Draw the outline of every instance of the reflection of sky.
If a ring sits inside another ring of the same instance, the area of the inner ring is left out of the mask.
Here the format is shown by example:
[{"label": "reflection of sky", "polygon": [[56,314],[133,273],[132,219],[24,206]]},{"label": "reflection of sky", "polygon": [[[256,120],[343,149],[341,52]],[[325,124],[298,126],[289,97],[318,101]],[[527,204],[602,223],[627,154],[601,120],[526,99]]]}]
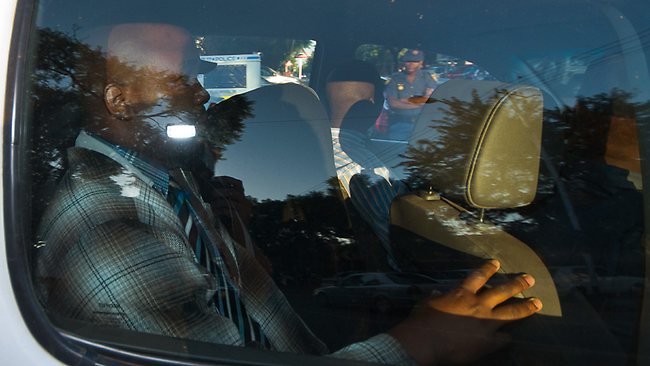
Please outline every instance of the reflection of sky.
[{"label": "reflection of sky", "polygon": [[[57,27],[65,32],[118,22],[174,21],[192,30],[201,29],[200,33],[207,34],[219,30],[226,34],[240,33],[266,35],[272,31],[287,34],[325,35],[335,43],[353,39],[350,35],[359,34],[359,39],[369,39],[368,34],[376,38],[376,29],[400,29],[400,32],[384,32],[381,36],[386,44],[397,45],[420,44],[438,52],[470,59],[491,71],[494,66],[498,67],[509,54],[524,53],[534,50],[541,52],[579,47],[594,47],[611,41],[612,31],[599,8],[587,0],[567,2],[560,6],[550,1],[534,2],[509,1],[505,2],[483,2],[479,5],[472,2],[425,2],[417,1],[381,2],[370,0],[342,2],[327,1],[314,3],[320,10],[316,16],[310,16],[288,1],[280,1],[274,7],[253,6],[247,1],[235,2],[191,1],[161,4],[151,1],[131,1],[91,2],[61,0],[41,2],[38,24]],[[457,27],[458,19],[472,19],[462,27]],[[337,22],[329,14],[344,17]],[[626,14],[632,19],[635,14]],[[487,63],[480,58],[488,58]]]},{"label": "reflection of sky", "polygon": [[[308,88],[294,84],[281,84],[259,88],[235,98],[243,98],[250,107],[252,116],[244,119],[242,135],[239,140],[226,147],[222,160],[218,161],[215,168],[215,175],[225,175],[240,179],[243,183],[246,194],[258,199],[283,199],[288,195],[303,195],[313,191],[324,191],[327,187],[327,180],[335,175],[329,121],[321,104]],[[222,108],[230,106],[227,101]]]},{"label": "reflection of sky", "polygon": [[[581,78],[587,70],[586,65],[600,63],[607,72],[622,70],[625,64],[615,62],[625,52],[629,59],[640,58],[647,49],[649,33],[646,23],[634,22],[636,34],[624,28],[623,22],[612,23],[599,7],[589,6],[589,2],[578,1],[552,8],[548,3],[525,4],[512,1],[505,4],[482,3],[480,12],[494,9],[489,16],[479,16],[476,5],[462,3],[421,5],[416,9],[407,6],[410,2],[390,4],[394,17],[364,16],[349,22],[334,23],[326,15],[315,19],[307,16],[294,18],[291,27],[298,34],[327,34],[327,40],[345,43],[354,29],[360,32],[374,29],[375,20],[384,24],[387,28],[417,12],[427,15],[418,22],[403,23],[405,33],[414,38],[407,43],[420,44],[425,49],[434,45],[437,51],[473,60],[508,82],[534,85],[557,98],[556,106],[571,105],[577,93],[589,96],[619,86],[643,96],[648,94],[646,65],[644,77],[636,79],[633,73],[621,74],[593,85],[583,85]],[[328,174],[321,174],[307,162],[319,160],[311,143],[295,130],[277,134],[260,127],[254,140],[258,146],[243,148],[235,144],[226,151],[226,161],[219,162],[216,172],[243,178],[247,193],[264,197],[282,198],[286,193],[299,194],[323,187]],[[84,41],[89,41],[85,35],[92,27],[118,22],[141,21],[173,21],[204,33],[229,29],[234,33],[242,17],[221,14],[238,7],[238,3],[188,2],[180,6],[168,5],[152,8],[149,1],[96,2],[64,1],[43,1],[39,6],[38,24],[63,31]],[[282,29],[280,22],[269,15],[272,9],[250,7],[248,17],[255,20],[246,29],[246,33],[256,34],[261,29]],[[441,38],[438,30],[449,29],[449,24],[456,24],[459,15],[472,16],[471,26],[459,28]],[[389,32],[381,36],[392,44],[400,44],[399,33]],[[633,21],[644,12],[635,14],[623,5],[618,5],[628,20]],[[361,2],[349,9],[349,17],[357,17],[355,10],[370,2]],[[372,15],[380,15],[386,5],[375,5]],[[260,136],[266,136],[268,141],[274,139],[277,151]],[[276,15],[291,14],[291,9],[284,9]],[[596,72],[593,80],[600,80],[604,74]],[[405,32],[409,30],[427,29],[427,32]],[[278,149],[290,145],[293,149]],[[276,158],[280,163],[271,163]],[[200,3],[202,11],[197,13]],[[639,90],[632,87],[642,85]]]},{"label": "reflection of sky", "polygon": [[224,155],[225,159],[218,162],[215,168],[215,174],[231,176],[243,181],[246,194],[258,199],[284,199],[287,194],[300,195],[315,191],[322,191],[326,188],[326,180],[335,174],[333,170],[333,162],[328,166],[329,159],[319,145],[315,145],[316,141],[305,128],[295,128],[290,120],[257,124],[247,124],[242,142],[228,146]]}]

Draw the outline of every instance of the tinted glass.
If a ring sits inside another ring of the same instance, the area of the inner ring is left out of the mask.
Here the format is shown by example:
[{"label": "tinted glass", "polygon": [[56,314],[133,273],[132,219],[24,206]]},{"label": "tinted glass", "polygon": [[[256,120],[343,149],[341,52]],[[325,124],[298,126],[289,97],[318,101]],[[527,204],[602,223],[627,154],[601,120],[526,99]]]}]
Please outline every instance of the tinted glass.
[{"label": "tinted glass", "polygon": [[[269,3],[254,0],[153,2],[141,0],[98,2],[40,1],[28,59],[30,67],[26,125],[31,129],[31,201],[33,260],[31,272],[39,302],[59,329],[93,341],[156,355],[215,361],[198,346],[204,343],[242,346],[254,350],[323,356],[388,331],[408,317],[416,302],[453,289],[487,258],[498,258],[503,268],[487,286],[493,289],[524,272],[535,277],[537,284],[523,295],[540,297],[545,307],[537,314],[506,329],[514,337],[512,346],[478,360],[487,364],[551,363],[625,365],[644,359],[650,342],[641,330],[647,328],[645,211],[650,104],[648,5],[640,0],[600,5],[590,1],[492,2],[456,2],[317,0],[301,4],[282,0]],[[187,126],[197,137],[179,141],[165,134],[169,126]],[[171,356],[156,336],[180,348]],[[352,347],[333,356],[347,358],[357,355]],[[363,352],[359,359],[377,361]]]},{"label": "tinted glass", "polygon": [[245,66],[241,65],[237,66],[219,66],[214,70],[204,76],[204,87],[209,88],[246,88],[246,79]]}]

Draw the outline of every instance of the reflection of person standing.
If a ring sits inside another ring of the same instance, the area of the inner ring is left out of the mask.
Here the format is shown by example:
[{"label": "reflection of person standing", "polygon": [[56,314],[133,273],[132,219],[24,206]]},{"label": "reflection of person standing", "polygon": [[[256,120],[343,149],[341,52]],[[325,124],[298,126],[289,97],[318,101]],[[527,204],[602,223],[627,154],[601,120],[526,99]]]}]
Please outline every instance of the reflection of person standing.
[{"label": "reflection of person standing", "polygon": [[423,104],[429,97],[437,85],[435,77],[422,69],[424,59],[424,55],[422,51],[414,49],[410,49],[402,56],[401,60],[404,64],[404,71],[391,76],[391,81],[387,84],[385,92],[389,108],[389,129],[388,134],[390,139],[404,140],[408,139],[413,128],[416,119],[419,114]]}]

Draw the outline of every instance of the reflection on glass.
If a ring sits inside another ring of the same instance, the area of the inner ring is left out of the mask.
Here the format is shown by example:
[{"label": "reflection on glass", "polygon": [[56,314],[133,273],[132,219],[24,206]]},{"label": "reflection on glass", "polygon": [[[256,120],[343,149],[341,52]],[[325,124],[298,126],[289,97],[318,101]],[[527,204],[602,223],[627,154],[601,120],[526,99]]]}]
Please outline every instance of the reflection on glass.
[{"label": "reflection on glass", "polygon": [[246,67],[243,65],[226,65],[222,66],[218,66],[212,71],[204,76],[204,87],[208,89],[213,88],[245,88],[247,84],[246,79]]},{"label": "reflection on glass", "polygon": [[[637,103],[633,92],[623,87],[600,93],[583,92],[588,64],[604,56],[586,51],[590,57],[558,55],[529,59],[530,66],[558,92],[558,100],[570,106],[555,109],[548,107],[542,112],[546,129],[543,139],[542,158],[557,168],[557,175],[542,165],[535,199],[529,206],[486,211],[487,219],[521,239],[539,253],[551,270],[555,284],[569,309],[568,320],[581,320],[583,315],[595,313],[609,336],[629,354],[634,351],[639,300],[643,285],[643,225],[638,124],[650,115],[650,102]],[[405,289],[409,301],[429,291],[418,282],[400,281],[390,273],[379,272],[376,238],[367,226],[341,203],[338,181],[329,171],[302,185],[297,180],[276,184],[268,180],[248,177],[237,184],[231,180],[241,168],[256,176],[282,175],[296,166],[279,164],[269,174],[261,153],[240,154],[239,146],[249,141],[247,134],[259,127],[261,137],[254,144],[264,144],[287,119],[268,119],[266,127],[246,122],[260,117],[261,104],[245,95],[211,105],[197,132],[207,147],[196,160],[196,172],[212,182],[204,190],[227,188],[238,192],[243,203],[235,208],[260,250],[260,261],[268,261],[268,268],[293,303],[305,310],[303,316],[333,348],[389,328],[404,312],[389,293],[383,296],[380,287]],[[35,221],[66,166],[65,149],[71,145],[82,124],[96,117],[87,111],[103,107],[99,80],[105,75],[106,57],[103,50],[51,29],[40,29],[38,36],[38,55],[35,59],[31,97],[34,134],[32,159]],[[473,122],[482,118],[478,111],[487,109],[487,103],[477,94],[468,100],[449,98],[437,101],[448,106],[444,115],[430,122],[429,137],[414,136],[402,159],[408,182],[414,189],[442,188],[434,184],[464,161],[471,160],[466,146],[474,144],[473,135],[464,132]],[[243,37],[228,37],[231,41],[208,37],[201,40],[204,53],[261,53],[264,64],[276,69],[260,74],[269,83],[298,81],[299,72],[295,56],[313,49],[312,41],[248,41]],[[463,278],[476,263],[427,243],[428,254],[436,260],[413,270],[427,275],[443,288],[453,265]],[[485,164],[484,175],[494,178],[496,187],[518,181],[525,183],[514,187],[518,193],[529,193],[538,176],[525,169],[504,169],[501,159]],[[488,73],[471,64],[438,56],[426,69],[439,78],[491,79]],[[399,66],[396,61],[400,50],[365,45],[356,50],[359,58],[374,61],[382,76],[390,76]],[[155,130],[187,116],[176,113],[182,106],[172,103],[142,107],[147,118],[157,119]],[[207,72],[204,82],[234,88],[245,84],[246,78],[238,66],[221,66],[222,74]],[[243,243],[246,236],[234,217],[215,211],[231,234]],[[463,217],[447,224],[463,236],[475,235],[472,217]],[[162,87],[176,83],[191,84],[183,75],[150,74],[138,77],[159,80]],[[306,131],[280,133],[282,140],[302,146]],[[322,296],[345,288],[342,296],[359,297],[334,306],[333,301]],[[496,191],[491,198],[498,201],[508,199],[509,191]],[[458,185],[443,193],[460,197],[465,193]],[[271,109],[277,110],[294,108],[276,99]],[[310,76],[312,62],[302,64],[302,74]],[[401,257],[407,262],[422,258],[409,258],[408,252]],[[315,298],[322,300],[319,307],[311,307]],[[233,156],[243,156],[248,161],[234,160]],[[610,47],[608,52],[619,52],[619,47]],[[362,293],[360,288],[371,288],[370,293]],[[594,324],[577,324],[582,329]],[[342,328],[333,331],[333,322]],[[413,243],[423,239],[408,237]],[[213,165],[219,177],[213,178]]]},{"label": "reflection on glass", "polygon": [[[635,333],[634,319],[638,315],[643,277],[643,255],[642,251],[643,217],[638,134],[638,121],[647,119],[650,102],[636,103],[634,93],[615,88],[608,92],[577,97],[574,107],[546,108],[543,115],[546,130],[543,138],[542,157],[558,167],[557,176],[552,175],[546,164],[541,164],[538,192],[534,201],[526,207],[486,211],[486,219],[511,233],[538,252],[550,270],[561,298],[566,318],[575,319],[573,313],[587,307],[597,312],[598,319],[605,319],[605,327],[594,332],[609,340],[608,348],[622,347],[628,352],[633,349]],[[426,137],[412,136],[411,143],[402,158],[409,175],[408,180],[413,187],[438,189],[449,197],[464,197],[458,186],[440,186],[446,176],[453,174],[458,165],[474,158],[467,150],[467,145],[475,144],[475,137],[463,129],[463,123],[473,123],[482,117],[476,114],[487,107],[477,94],[466,102],[456,98],[433,101],[446,104],[445,114],[429,121]],[[461,268],[472,260],[456,252],[428,245],[426,258],[413,256],[418,254],[402,252],[402,259],[418,265],[419,270],[429,269],[432,263],[440,267]],[[462,223],[448,223],[450,230],[459,230],[458,235],[474,235],[461,228],[473,227],[474,216],[465,216]],[[520,179],[526,182],[528,178],[516,171],[506,170],[503,176],[505,184]],[[401,243],[419,240],[411,234],[400,232],[397,240]],[[496,161],[493,170],[484,170],[489,175],[504,168]],[[610,317],[608,312],[618,308],[617,317]],[[513,115],[508,117],[515,121],[521,118]],[[503,141],[511,146],[514,141]]]}]

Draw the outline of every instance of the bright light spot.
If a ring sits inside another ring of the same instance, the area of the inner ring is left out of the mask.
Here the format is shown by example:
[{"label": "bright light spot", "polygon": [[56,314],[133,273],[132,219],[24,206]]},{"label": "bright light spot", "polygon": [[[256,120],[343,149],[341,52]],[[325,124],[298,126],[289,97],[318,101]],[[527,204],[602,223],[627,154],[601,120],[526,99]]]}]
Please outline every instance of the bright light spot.
[{"label": "bright light spot", "polygon": [[132,174],[132,173],[124,169],[123,169],[121,174],[110,176],[109,178],[118,185],[121,189],[121,195],[124,197],[138,197],[140,193],[140,188],[136,184],[136,178]]},{"label": "bright light spot", "polygon": [[167,128],[167,133],[168,137],[175,139],[182,139],[191,138],[196,136],[196,129],[194,125],[168,125]]},{"label": "bright light spot", "polygon": [[337,237],[335,237],[337,241],[338,241],[341,246],[344,246],[349,245],[354,243],[354,240],[349,238]]}]

